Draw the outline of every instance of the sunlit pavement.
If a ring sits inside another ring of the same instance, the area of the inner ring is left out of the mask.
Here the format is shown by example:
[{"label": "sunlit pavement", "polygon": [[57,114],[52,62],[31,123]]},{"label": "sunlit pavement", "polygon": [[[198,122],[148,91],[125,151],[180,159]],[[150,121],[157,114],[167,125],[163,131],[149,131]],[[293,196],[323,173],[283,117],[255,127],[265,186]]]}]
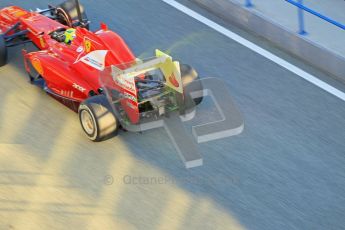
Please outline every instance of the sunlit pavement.
[{"label": "sunlit pavement", "polygon": [[[143,228],[174,229],[183,229],[187,225],[194,228],[211,228],[216,225],[243,229],[233,217],[210,198],[196,195],[179,187],[170,175],[161,169],[135,157],[127,145],[125,138],[137,138],[137,134],[118,138],[99,144],[89,142],[83,135],[76,115],[47,96],[37,88],[29,84],[22,70],[15,65],[9,65],[0,71],[3,78],[0,88],[1,119],[0,150],[0,229],[66,229],[67,225],[73,229],[139,229]],[[177,157],[169,160],[181,165]],[[209,223],[198,222],[199,219],[207,219]],[[190,181],[194,183],[203,183],[203,181]],[[174,151],[170,145],[168,151]],[[185,170],[182,166],[177,170]]]}]

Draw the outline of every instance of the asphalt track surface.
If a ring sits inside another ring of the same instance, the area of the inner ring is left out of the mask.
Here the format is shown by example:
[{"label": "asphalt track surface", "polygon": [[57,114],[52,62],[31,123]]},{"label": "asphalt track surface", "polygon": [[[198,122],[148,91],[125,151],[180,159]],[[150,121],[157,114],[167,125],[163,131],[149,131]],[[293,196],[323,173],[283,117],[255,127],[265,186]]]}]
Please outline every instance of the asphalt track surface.
[{"label": "asphalt track surface", "polygon": [[[0,229],[255,229],[342,229],[345,224],[345,140],[345,102],[333,96],[264,58],[185,15],[158,0],[99,1],[83,0],[94,28],[98,27],[96,22],[103,21],[125,38],[129,45],[138,56],[150,56],[155,48],[171,51],[172,56],[194,66],[203,77],[217,76],[225,81],[245,119],[245,130],[241,135],[198,145],[204,158],[204,166],[186,171],[164,129],[148,130],[142,134],[121,132],[119,136],[106,142],[96,144],[88,141],[82,132],[76,115],[28,83],[20,56],[21,47],[10,49],[10,64],[0,70]],[[45,7],[47,1],[39,0],[25,1],[1,0],[0,7],[14,4],[28,8]],[[142,178],[156,178],[149,183]],[[210,103],[206,102],[204,108],[206,112]]]}]

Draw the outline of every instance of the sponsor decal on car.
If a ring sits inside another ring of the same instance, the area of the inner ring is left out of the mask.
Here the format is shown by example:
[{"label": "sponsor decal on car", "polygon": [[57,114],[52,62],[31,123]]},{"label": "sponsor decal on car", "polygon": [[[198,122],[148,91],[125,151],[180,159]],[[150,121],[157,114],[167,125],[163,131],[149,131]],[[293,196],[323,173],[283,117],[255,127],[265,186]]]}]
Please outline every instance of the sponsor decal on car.
[{"label": "sponsor decal on car", "polygon": [[124,75],[121,74],[114,77],[115,82],[122,88],[136,95],[136,92],[135,81],[133,77],[128,77]]},{"label": "sponsor decal on car", "polygon": [[108,50],[95,50],[97,51],[93,51],[83,57],[78,61],[80,61],[98,70],[103,71],[105,67],[105,59],[108,52]]},{"label": "sponsor decal on car", "polygon": [[84,51],[84,50],[83,46],[79,46],[76,51],[78,53],[80,53]]},{"label": "sponsor decal on car", "polygon": [[131,94],[130,94],[126,92],[124,93],[124,97],[134,102],[138,102],[137,101],[136,97]]},{"label": "sponsor decal on car", "polygon": [[132,103],[131,104],[128,100],[127,103],[126,103],[128,107],[133,108],[131,109],[136,109],[136,105],[135,107]]},{"label": "sponsor decal on car", "polygon": [[101,68],[102,68],[102,63],[101,63],[94,59],[90,57],[86,57],[84,60],[84,62],[86,62],[98,69]]},{"label": "sponsor decal on car", "polygon": [[73,83],[72,87],[82,92],[85,92],[87,90],[85,88],[81,86],[76,83]]},{"label": "sponsor decal on car", "polygon": [[176,78],[173,72],[172,75],[168,78],[171,84],[177,88],[179,87],[179,83]]}]

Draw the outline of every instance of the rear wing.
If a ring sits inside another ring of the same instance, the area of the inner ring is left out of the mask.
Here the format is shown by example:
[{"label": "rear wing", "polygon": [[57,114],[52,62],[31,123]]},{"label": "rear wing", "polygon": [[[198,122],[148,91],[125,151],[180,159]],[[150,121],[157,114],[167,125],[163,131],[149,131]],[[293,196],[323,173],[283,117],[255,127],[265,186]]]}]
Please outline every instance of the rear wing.
[{"label": "rear wing", "polygon": [[[159,50],[156,50],[155,57],[143,60],[136,59],[135,61],[128,63],[123,63],[119,65],[106,67],[100,74],[100,81],[102,88],[106,93],[114,106],[114,111],[116,111],[121,123],[126,123],[128,119],[131,124],[138,124],[141,120],[142,115],[144,116],[145,111],[157,111],[160,116],[169,111],[173,111],[183,109],[182,102],[184,100],[182,80],[179,62],[173,60],[170,56]],[[150,101],[151,106],[149,110],[147,101]]]},{"label": "rear wing", "polygon": [[145,61],[138,60],[135,64],[128,68],[123,70],[116,66],[112,66],[112,76],[114,81],[120,78],[124,78],[127,80],[134,82],[134,78],[139,75],[144,74],[149,71],[156,69],[160,69],[162,72],[166,80],[165,84],[172,89],[182,94],[183,93],[182,78],[181,79],[180,65],[178,61],[172,61],[172,57],[157,49],[156,52],[156,57]]}]

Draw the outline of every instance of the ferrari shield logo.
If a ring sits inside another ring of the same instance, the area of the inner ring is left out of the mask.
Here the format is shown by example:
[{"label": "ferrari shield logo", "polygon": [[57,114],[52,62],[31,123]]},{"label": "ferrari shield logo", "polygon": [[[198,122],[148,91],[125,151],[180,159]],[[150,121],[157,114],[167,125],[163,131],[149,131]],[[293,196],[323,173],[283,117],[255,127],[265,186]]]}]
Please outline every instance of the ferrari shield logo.
[{"label": "ferrari shield logo", "polygon": [[84,48],[87,53],[89,53],[91,50],[92,45],[91,41],[86,39],[84,42]]},{"label": "ferrari shield logo", "polygon": [[20,11],[16,11],[14,12],[14,16],[19,18],[20,17],[21,17],[26,14],[26,12],[21,10]]}]

